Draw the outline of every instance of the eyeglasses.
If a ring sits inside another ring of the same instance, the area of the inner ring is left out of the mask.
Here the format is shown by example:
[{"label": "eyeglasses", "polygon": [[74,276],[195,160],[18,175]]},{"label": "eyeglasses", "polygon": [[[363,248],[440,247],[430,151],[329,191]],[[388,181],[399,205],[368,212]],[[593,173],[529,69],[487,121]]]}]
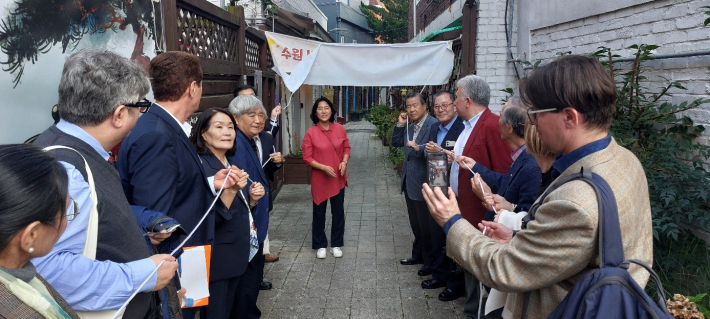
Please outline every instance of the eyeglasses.
[{"label": "eyeglasses", "polygon": [[77,202],[73,199],[70,198],[69,206],[67,210],[70,213],[67,213],[67,220],[70,221],[74,220],[75,218],[79,213],[79,206]]},{"label": "eyeglasses", "polygon": [[536,121],[537,115],[535,114],[540,113],[553,111],[557,111],[557,109],[556,108],[552,108],[539,110],[533,110],[529,108],[528,110],[527,108],[527,114],[529,119],[531,123],[534,123]]},{"label": "eyeglasses", "polygon": [[138,108],[140,113],[146,113],[152,104],[152,102],[151,102],[145,98],[144,99],[138,102],[134,103],[124,103],[123,105],[127,107],[134,107]]},{"label": "eyeglasses", "polygon": [[444,110],[449,107],[449,106],[453,104],[454,103],[445,103],[440,105],[436,105],[435,104],[434,109],[439,110]]}]

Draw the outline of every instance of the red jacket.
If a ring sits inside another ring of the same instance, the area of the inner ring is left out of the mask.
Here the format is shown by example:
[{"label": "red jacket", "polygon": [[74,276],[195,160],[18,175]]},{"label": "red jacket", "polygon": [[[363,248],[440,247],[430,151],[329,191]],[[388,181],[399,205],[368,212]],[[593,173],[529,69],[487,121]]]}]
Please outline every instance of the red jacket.
[{"label": "red jacket", "polygon": [[[493,113],[487,108],[486,108],[477,122],[464,147],[462,155],[472,158],[478,163],[494,171],[505,175],[512,164],[512,159],[510,156],[510,148],[501,138],[501,134],[498,125],[499,116]],[[459,169],[458,184],[458,201],[462,216],[473,225],[478,225],[483,219],[487,210],[482,204],[482,200],[473,193],[470,178],[469,180],[470,171],[464,167]]]}]

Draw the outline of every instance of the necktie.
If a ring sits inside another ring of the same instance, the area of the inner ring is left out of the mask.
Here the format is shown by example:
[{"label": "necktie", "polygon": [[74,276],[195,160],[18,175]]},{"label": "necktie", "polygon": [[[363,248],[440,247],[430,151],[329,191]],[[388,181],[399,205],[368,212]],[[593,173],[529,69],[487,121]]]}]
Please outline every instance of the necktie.
[{"label": "necktie", "polygon": [[254,147],[260,162],[262,159],[262,154],[260,140],[258,136],[255,136],[252,138],[256,147]]}]

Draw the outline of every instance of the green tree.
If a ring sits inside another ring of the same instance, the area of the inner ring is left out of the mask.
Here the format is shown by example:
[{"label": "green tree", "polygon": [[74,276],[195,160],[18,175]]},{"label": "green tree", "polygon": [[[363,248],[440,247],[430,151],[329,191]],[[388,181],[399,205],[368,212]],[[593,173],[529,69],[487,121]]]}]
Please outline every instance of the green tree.
[{"label": "green tree", "polygon": [[383,8],[371,5],[361,5],[360,10],[366,15],[368,24],[373,31],[374,37],[379,37],[382,42],[387,43],[404,43],[408,42],[408,29],[409,17],[408,19],[409,4],[407,0],[382,0]]}]

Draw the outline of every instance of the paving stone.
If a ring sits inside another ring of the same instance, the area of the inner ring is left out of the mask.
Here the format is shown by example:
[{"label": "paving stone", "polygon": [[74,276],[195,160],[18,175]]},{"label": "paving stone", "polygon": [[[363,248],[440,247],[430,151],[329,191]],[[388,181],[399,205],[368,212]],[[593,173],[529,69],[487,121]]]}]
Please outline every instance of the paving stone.
[{"label": "paving stone", "polygon": [[[387,150],[371,133],[353,131],[348,134],[352,148],[349,166],[349,186],[345,190],[345,208],[346,216],[343,252],[345,256],[336,259],[328,252],[326,259],[316,259],[315,252],[311,247],[312,201],[309,185],[284,185],[274,203],[269,229],[272,253],[282,258],[277,262],[265,266],[265,278],[274,284],[274,289],[261,292],[257,303],[262,312],[262,318],[274,319],[287,318],[352,318],[437,318],[463,318],[462,312],[463,298],[450,302],[441,302],[436,298],[441,289],[426,291],[420,287],[421,281],[428,278],[415,275],[421,265],[406,266],[399,264],[399,259],[410,257],[413,238],[409,225],[404,197],[400,192],[400,179],[386,158]],[[375,129],[372,124],[363,121],[346,123],[346,129]],[[326,213],[326,233],[330,241],[331,215]]]}]

